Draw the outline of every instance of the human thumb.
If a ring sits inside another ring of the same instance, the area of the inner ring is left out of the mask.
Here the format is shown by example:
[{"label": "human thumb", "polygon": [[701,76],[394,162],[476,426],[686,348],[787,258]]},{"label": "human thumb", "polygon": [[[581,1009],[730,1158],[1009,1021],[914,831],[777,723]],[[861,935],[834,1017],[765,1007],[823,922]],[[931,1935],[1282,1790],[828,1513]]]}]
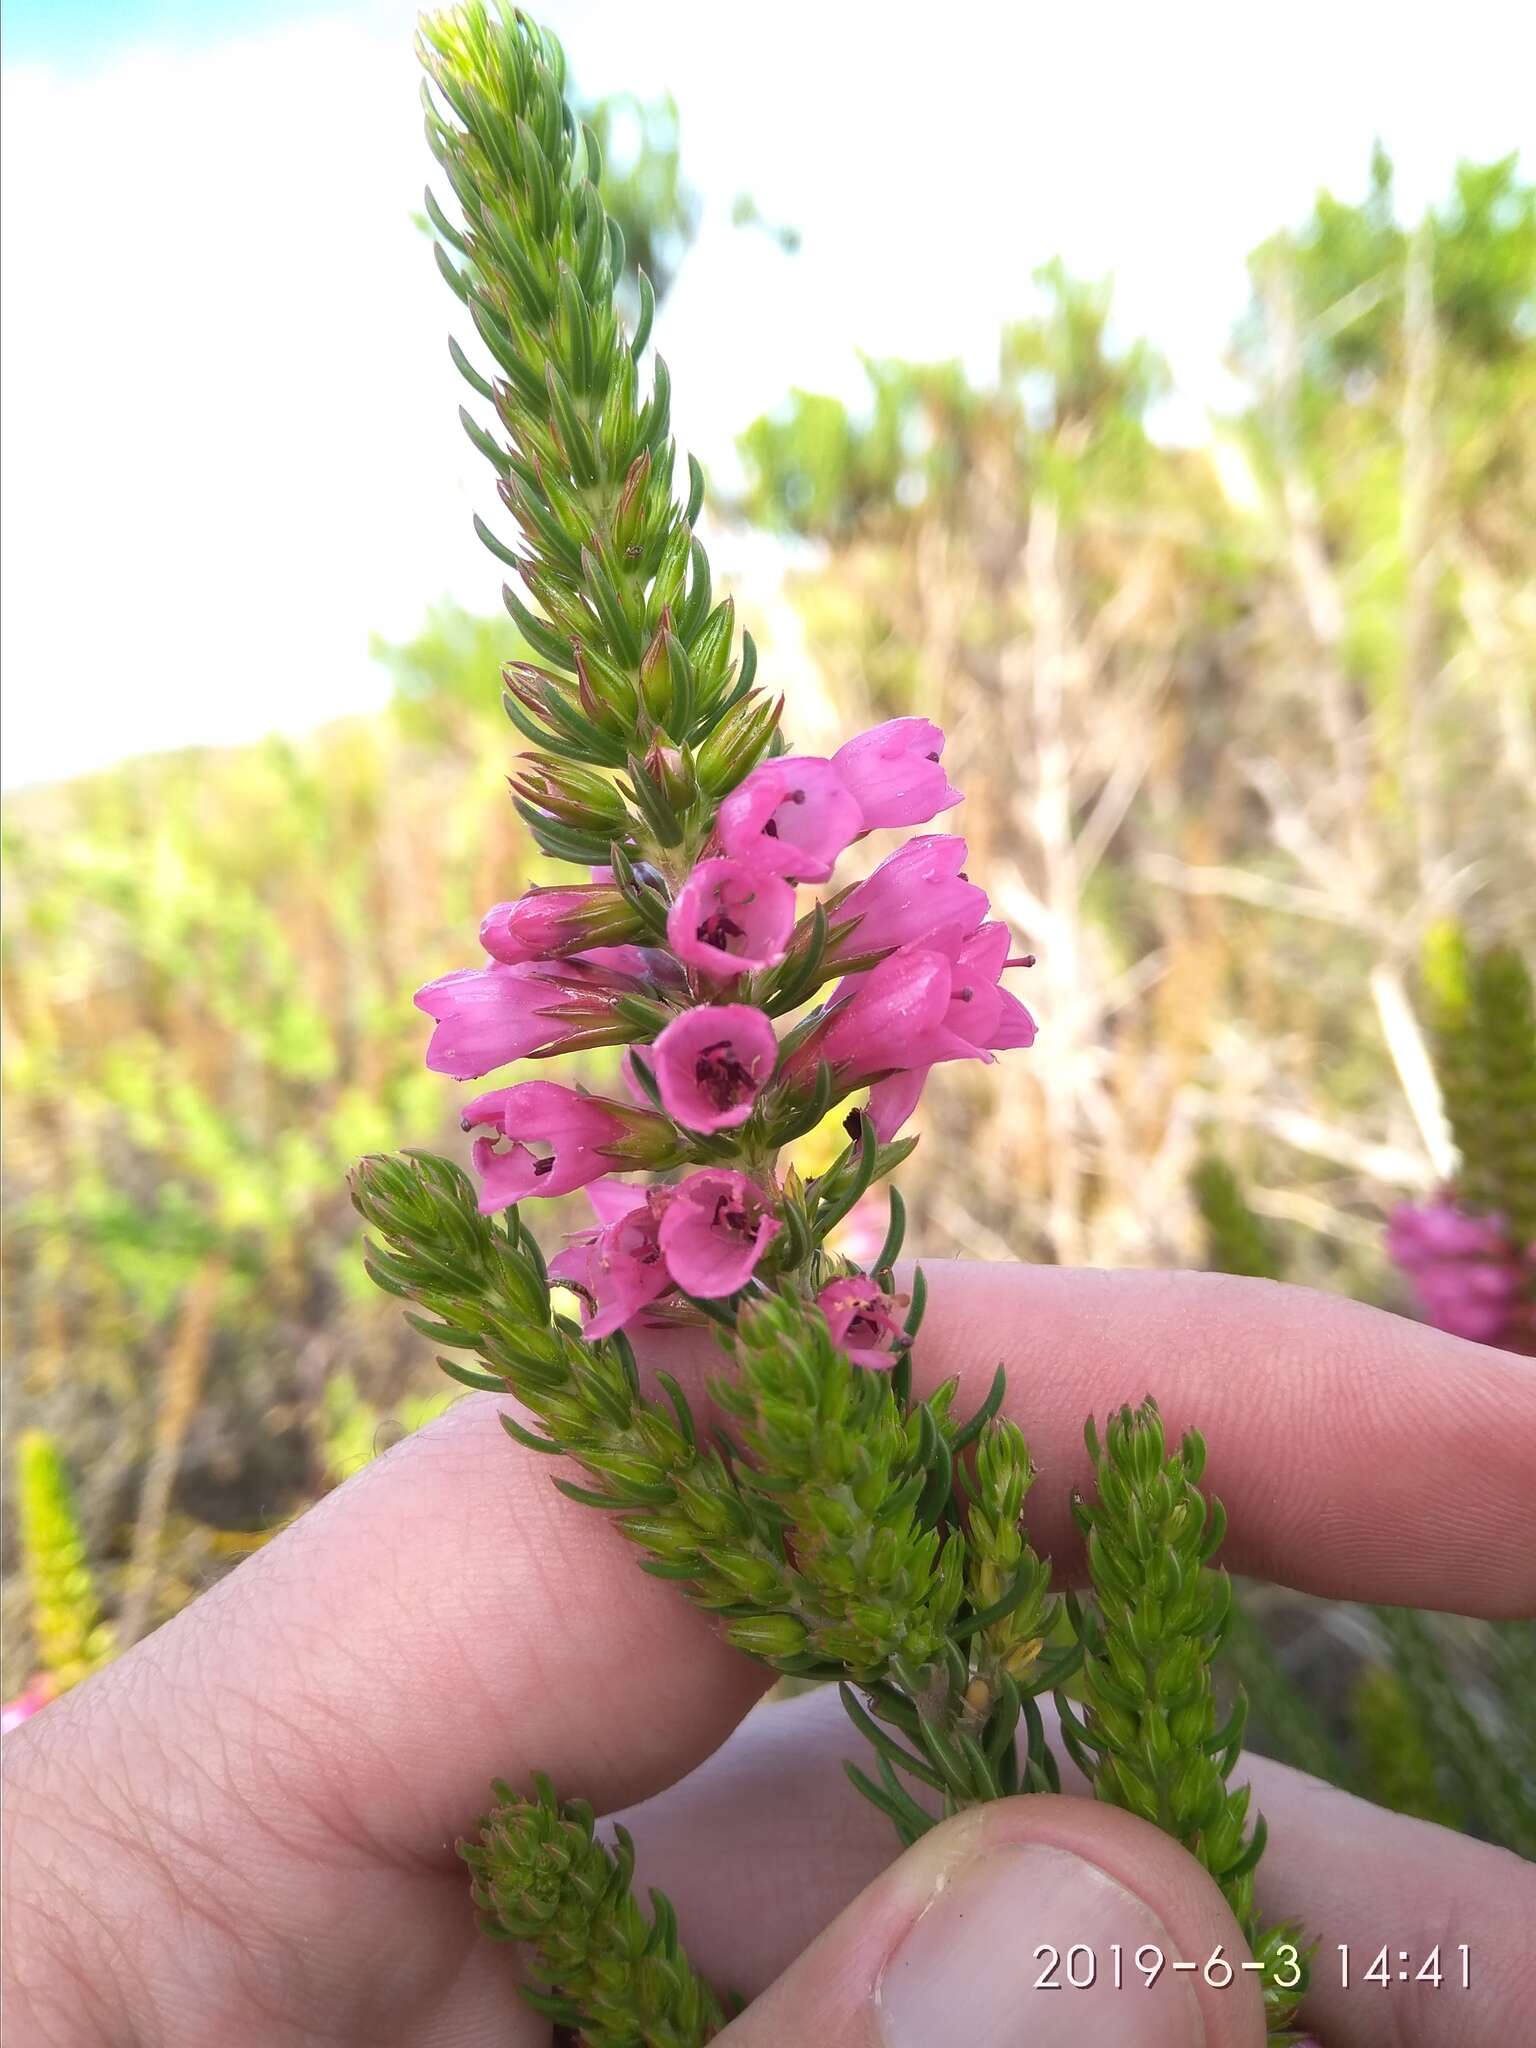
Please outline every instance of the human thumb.
[{"label": "human thumb", "polygon": [[1264,2038],[1261,1992],[1235,1918],[1209,1876],[1171,1839],[1130,1814],[1082,1800],[1040,1795],[1002,1801],[959,1815],[932,1831],[868,1887],[720,2037],[717,2048],[781,2048],[792,2041],[824,2048],[1191,2048],[1261,2048]]}]

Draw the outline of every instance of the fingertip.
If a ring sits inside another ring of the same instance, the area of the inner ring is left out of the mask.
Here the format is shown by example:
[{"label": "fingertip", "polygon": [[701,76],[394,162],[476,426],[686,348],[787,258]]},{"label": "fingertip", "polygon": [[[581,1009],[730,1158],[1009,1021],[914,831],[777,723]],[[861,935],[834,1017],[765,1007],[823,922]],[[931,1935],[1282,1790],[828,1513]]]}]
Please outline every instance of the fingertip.
[{"label": "fingertip", "polygon": [[731,2048],[759,2048],[788,2039],[814,2040],[831,2048],[924,2048],[941,2041],[964,2041],[968,2048],[1055,2048],[1090,2038],[1101,2048],[1259,2047],[1264,2037],[1262,1997],[1255,1977],[1242,1971],[1247,1946],[1226,1902],[1205,1872],[1167,1836],[1128,1814],[1079,1800],[1034,1794],[973,1809],[940,1825],[876,1879],[720,2039]]}]

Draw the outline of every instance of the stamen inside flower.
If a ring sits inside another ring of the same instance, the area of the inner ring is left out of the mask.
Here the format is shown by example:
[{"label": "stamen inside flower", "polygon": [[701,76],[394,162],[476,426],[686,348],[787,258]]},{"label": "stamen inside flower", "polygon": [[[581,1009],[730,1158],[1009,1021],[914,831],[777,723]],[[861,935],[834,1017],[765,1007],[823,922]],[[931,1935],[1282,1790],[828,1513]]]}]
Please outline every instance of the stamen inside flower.
[{"label": "stamen inside flower", "polygon": [[751,1098],[757,1088],[752,1074],[735,1054],[730,1039],[722,1039],[702,1048],[695,1062],[695,1077],[700,1090],[718,1111],[726,1111]]},{"label": "stamen inside flower", "polygon": [[731,1195],[723,1193],[716,1198],[711,1220],[712,1228],[723,1230],[742,1239],[753,1238],[760,1219],[749,1200],[733,1199]]},{"label": "stamen inside flower", "polygon": [[622,1258],[645,1267],[655,1266],[663,1256],[656,1233],[647,1217],[624,1217],[613,1234],[612,1252]]},{"label": "stamen inside flower", "polygon": [[807,802],[806,792],[802,789],[794,789],[785,793],[775,811],[764,823],[762,829],[763,835],[777,840],[781,836],[778,823],[778,813],[788,804],[802,806]]},{"label": "stamen inside flower", "polygon": [[746,930],[723,907],[718,909],[702,920],[697,927],[697,935],[700,942],[714,947],[723,952],[729,952],[731,940],[745,938]]}]

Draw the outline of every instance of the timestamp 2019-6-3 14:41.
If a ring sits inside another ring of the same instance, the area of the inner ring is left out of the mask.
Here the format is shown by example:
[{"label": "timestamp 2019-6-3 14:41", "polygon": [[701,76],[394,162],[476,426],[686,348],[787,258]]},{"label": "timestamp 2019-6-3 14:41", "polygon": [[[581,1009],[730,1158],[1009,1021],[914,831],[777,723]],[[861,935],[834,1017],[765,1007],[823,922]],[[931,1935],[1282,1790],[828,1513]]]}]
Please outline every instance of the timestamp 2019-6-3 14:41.
[{"label": "timestamp 2019-6-3 14:41", "polygon": [[[1040,1991],[1085,1989],[1107,1980],[1116,1989],[1139,1984],[1150,1987],[1165,1970],[1198,1975],[1211,1986],[1222,1989],[1246,1973],[1256,1973],[1262,1966],[1252,1961],[1233,1962],[1220,1944],[1204,1961],[1177,1959],[1150,1942],[1132,1950],[1115,1942],[1104,1956],[1087,1944],[1075,1944],[1064,1950],[1052,1944],[1039,1944],[1033,1958],[1042,1967],[1033,1987]],[[1341,1988],[1412,1983],[1470,1990],[1472,1970],[1470,1944],[1462,1943],[1446,1949],[1438,1944],[1421,1955],[1386,1944],[1372,1952],[1356,1944],[1336,1943]],[[1282,1990],[1284,1972],[1291,1972],[1291,1989],[1301,1982],[1301,1954],[1294,1947],[1279,1950]]]}]

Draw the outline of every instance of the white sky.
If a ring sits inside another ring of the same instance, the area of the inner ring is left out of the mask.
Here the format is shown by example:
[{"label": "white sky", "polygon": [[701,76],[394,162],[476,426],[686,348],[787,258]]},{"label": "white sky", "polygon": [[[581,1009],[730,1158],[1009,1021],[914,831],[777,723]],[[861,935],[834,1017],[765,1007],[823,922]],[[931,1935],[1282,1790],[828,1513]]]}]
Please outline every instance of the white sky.
[{"label": "white sky", "polygon": [[[3,77],[5,779],[13,785],[80,771],[138,751],[300,727],[380,700],[385,682],[366,654],[369,632],[405,638],[442,594],[492,610],[501,577],[468,532],[471,507],[495,511],[488,472],[461,438],[444,337],[457,311],[409,218],[431,165],[420,132],[408,4],[357,0],[338,12],[189,48],[153,41],[64,69],[8,64]],[[1491,157],[1535,142],[1536,12],[1514,0],[1329,4],[892,4],[892,0],[547,0],[583,92],[673,89],[682,110],[684,171],[706,196],[705,227],[661,324],[681,433],[711,469],[730,476],[734,435],[794,385],[857,392],[856,351],[988,361],[998,326],[1025,307],[1030,270],[1059,250],[1079,272],[1115,271],[1123,327],[1149,333],[1174,360],[1187,432],[1222,394],[1219,354],[1245,296],[1243,254],[1326,184],[1357,194],[1376,132],[1397,158],[1406,206],[1443,191],[1456,156]],[[741,191],[804,237],[798,257],[727,224]]]}]

